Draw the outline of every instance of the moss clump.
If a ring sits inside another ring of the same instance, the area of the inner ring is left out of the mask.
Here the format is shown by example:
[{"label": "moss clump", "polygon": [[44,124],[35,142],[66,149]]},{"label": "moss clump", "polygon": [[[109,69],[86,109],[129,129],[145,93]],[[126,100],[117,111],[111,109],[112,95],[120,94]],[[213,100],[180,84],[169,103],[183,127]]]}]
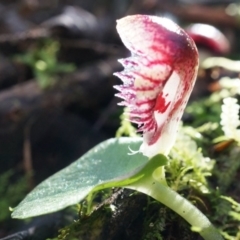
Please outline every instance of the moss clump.
[{"label": "moss clump", "polygon": [[28,190],[28,183],[27,185],[28,178],[24,176],[25,177],[21,177],[16,181],[14,180],[14,176],[16,173],[12,170],[8,170],[0,175],[0,197],[1,195],[0,202],[0,210],[1,208],[0,215],[0,223],[6,222],[10,218],[10,214],[9,207],[14,206],[25,196]]}]

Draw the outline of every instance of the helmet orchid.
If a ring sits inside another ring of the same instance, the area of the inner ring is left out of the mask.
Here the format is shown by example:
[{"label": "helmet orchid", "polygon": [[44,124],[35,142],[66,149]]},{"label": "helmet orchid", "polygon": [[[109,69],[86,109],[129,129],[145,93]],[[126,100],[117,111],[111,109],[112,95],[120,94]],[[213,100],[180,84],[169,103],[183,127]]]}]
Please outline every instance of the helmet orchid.
[{"label": "helmet orchid", "polygon": [[134,123],[138,124],[139,129],[143,134],[143,142],[139,150],[146,156],[151,157],[159,153],[168,154],[175,141],[179,123],[188,100],[194,85],[198,69],[198,52],[194,42],[183,29],[168,19],[155,16],[141,15],[134,15],[125,17],[117,21],[117,30],[124,44],[131,52],[131,57],[118,60],[126,68],[122,71],[114,74],[122,79],[123,84],[115,87],[120,92],[115,95],[123,99],[119,105],[127,106],[129,110],[130,121]]}]

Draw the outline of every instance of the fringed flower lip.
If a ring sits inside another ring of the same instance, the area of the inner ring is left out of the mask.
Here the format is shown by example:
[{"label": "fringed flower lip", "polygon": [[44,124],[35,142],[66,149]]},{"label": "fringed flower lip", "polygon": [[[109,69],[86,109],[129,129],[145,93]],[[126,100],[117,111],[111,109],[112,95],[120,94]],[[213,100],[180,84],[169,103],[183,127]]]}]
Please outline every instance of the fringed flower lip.
[{"label": "fringed flower lip", "polygon": [[134,123],[138,124],[139,129],[143,134],[143,142],[139,151],[150,158],[159,153],[168,154],[175,141],[179,123],[195,82],[198,69],[198,53],[194,41],[188,36],[186,32],[173,22],[168,19],[155,16],[141,15],[134,15],[125,17],[117,21],[117,30],[125,46],[131,51],[131,57],[118,60],[126,68],[121,72],[115,73],[122,81],[123,85],[113,86],[120,92],[116,95],[124,100],[118,105],[127,106],[129,110],[130,121]]}]

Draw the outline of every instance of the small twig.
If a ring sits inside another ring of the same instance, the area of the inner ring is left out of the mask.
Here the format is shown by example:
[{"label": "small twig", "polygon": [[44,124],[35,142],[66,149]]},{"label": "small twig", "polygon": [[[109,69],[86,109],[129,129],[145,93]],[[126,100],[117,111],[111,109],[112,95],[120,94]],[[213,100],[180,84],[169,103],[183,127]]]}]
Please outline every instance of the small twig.
[{"label": "small twig", "polygon": [[28,182],[29,189],[33,189],[34,185],[33,171],[32,158],[31,146],[30,135],[30,130],[32,126],[33,122],[33,119],[31,119],[27,124],[24,130],[24,134],[23,151],[23,165],[26,175]]},{"label": "small twig", "polygon": [[79,40],[60,40],[62,46],[65,47],[74,48],[87,49],[91,49],[98,53],[110,55],[114,55],[119,54],[120,50],[122,50],[122,48],[116,47],[114,45],[106,44],[100,42],[87,39],[81,39]]},{"label": "small twig", "polygon": [[36,29],[32,29],[25,32],[10,34],[4,34],[0,35],[0,44],[10,43],[14,43],[25,40],[34,40],[36,39],[49,37],[51,35],[49,29],[43,28],[34,28]]},{"label": "small twig", "polygon": [[206,6],[196,4],[192,4],[188,6],[184,5],[176,5],[167,3],[163,3],[159,4],[158,7],[165,11],[167,11],[173,14],[181,19],[186,20],[190,22],[200,22],[220,26],[230,27],[239,29],[240,27],[239,20],[235,17],[231,16],[226,13],[226,8],[224,7],[217,7],[219,8]]},{"label": "small twig", "polygon": [[116,107],[116,105],[118,101],[116,98],[113,98],[108,105],[101,113],[101,114],[93,126],[93,130],[100,130],[105,123],[106,123],[113,111],[115,111]]},{"label": "small twig", "polygon": [[103,202],[99,204],[95,207],[94,211],[96,211],[101,208],[101,207],[105,205],[109,205],[113,203],[119,196],[120,195],[123,193],[124,189],[122,188],[119,189],[108,198],[103,201]]}]

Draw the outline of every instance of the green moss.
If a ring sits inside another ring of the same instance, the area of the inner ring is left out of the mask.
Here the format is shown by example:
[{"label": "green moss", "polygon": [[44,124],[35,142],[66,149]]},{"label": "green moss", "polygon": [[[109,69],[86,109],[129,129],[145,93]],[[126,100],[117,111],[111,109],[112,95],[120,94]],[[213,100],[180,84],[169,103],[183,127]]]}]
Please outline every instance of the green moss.
[{"label": "green moss", "polygon": [[120,126],[117,131],[116,133],[116,137],[127,136],[134,137],[138,136],[136,132],[136,128],[132,125],[130,121],[128,120],[129,118],[128,108],[124,108],[123,112],[120,116]]},{"label": "green moss", "polygon": [[[170,154],[170,160],[166,170],[168,178],[167,178],[170,185],[174,190],[179,191],[194,189],[202,193],[209,193],[209,189],[208,185],[207,178],[212,175],[212,170],[214,165],[214,161],[208,157],[204,157],[200,148],[198,148],[197,144],[192,138],[189,134],[190,130],[190,127],[186,128],[181,128],[178,135],[175,145]],[[196,137],[200,138],[200,134],[192,129],[192,134]]]},{"label": "green moss", "polygon": [[10,212],[9,208],[16,205],[26,194],[28,189],[27,188],[27,177],[20,177],[16,182],[14,179],[14,175],[16,174],[13,170],[9,170],[0,175],[0,197],[1,195],[0,202],[0,210],[1,208],[0,215],[0,222],[3,222],[10,218]]},{"label": "green moss", "polygon": [[47,39],[38,42],[38,44],[32,46],[31,50],[29,52],[19,55],[15,57],[16,60],[23,63],[27,65],[31,68],[36,79],[40,87],[44,89],[50,87],[56,83],[57,74],[61,73],[65,73],[74,71],[75,67],[73,64],[60,63],[57,58],[60,48],[59,42],[54,40]]}]

